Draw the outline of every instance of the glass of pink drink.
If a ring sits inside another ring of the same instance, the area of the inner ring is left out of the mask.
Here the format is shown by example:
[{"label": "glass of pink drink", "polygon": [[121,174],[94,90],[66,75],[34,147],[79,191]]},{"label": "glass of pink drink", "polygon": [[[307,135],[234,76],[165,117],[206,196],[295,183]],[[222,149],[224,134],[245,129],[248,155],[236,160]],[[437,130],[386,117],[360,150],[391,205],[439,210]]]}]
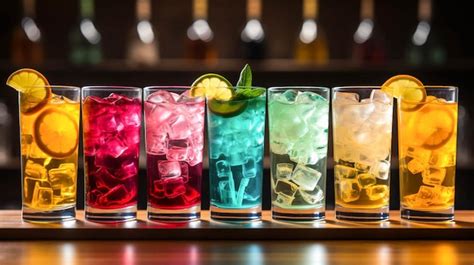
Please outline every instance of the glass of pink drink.
[{"label": "glass of pink drink", "polygon": [[101,222],[118,222],[136,219],[139,163],[141,116],[142,110],[141,103],[142,93],[140,88],[128,87],[83,87],[82,93],[84,149],[86,208],[86,219]]},{"label": "glass of pink drink", "polygon": [[203,143],[205,99],[200,97],[191,97],[189,87],[148,87],[144,89],[145,99],[145,118],[148,186],[148,218],[152,220],[171,221],[187,221],[198,220],[200,216]]}]

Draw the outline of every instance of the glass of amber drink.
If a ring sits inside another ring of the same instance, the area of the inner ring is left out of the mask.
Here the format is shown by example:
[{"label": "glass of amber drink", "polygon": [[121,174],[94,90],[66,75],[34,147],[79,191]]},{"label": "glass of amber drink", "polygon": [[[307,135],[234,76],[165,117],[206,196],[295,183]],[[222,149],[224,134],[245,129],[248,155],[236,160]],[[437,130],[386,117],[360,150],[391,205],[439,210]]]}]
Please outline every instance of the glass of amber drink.
[{"label": "glass of amber drink", "polygon": [[398,127],[399,151],[401,216],[406,219],[428,221],[445,221],[454,219],[454,208],[456,152],[458,104],[458,88],[451,86],[425,86],[418,91],[424,92],[424,100],[416,102],[402,99],[398,99]]}]

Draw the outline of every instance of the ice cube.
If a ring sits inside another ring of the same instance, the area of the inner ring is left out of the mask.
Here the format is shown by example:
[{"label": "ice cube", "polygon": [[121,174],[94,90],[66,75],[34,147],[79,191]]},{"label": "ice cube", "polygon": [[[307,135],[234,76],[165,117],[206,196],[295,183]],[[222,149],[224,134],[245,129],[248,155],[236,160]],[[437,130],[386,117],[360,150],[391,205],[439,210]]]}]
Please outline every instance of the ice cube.
[{"label": "ice cube", "polygon": [[36,182],[34,189],[32,200],[32,207],[36,208],[40,208],[45,209],[54,207],[53,202],[53,190],[49,187],[44,187],[40,186],[39,182]]},{"label": "ice cube", "polygon": [[446,174],[446,169],[444,168],[439,168],[429,167],[422,172],[422,175],[423,183],[427,185],[441,185],[443,182],[445,178]]},{"label": "ice cube", "polygon": [[368,119],[375,109],[375,105],[372,103],[358,103],[360,104],[350,105],[344,106],[344,111],[341,113],[344,121],[350,123],[354,123],[360,125],[361,125]]},{"label": "ice cube", "polygon": [[189,180],[189,168],[187,163],[185,162],[179,162],[180,168],[180,173],[181,171],[180,177],[182,178],[184,183],[187,183]]},{"label": "ice cube", "polygon": [[185,91],[179,95],[176,101],[176,102],[181,103],[192,103],[203,102],[204,100],[204,98],[202,97],[194,97],[190,94],[190,90],[186,90],[188,91]]},{"label": "ice cube", "polygon": [[377,89],[373,89],[370,96],[370,100],[373,102],[377,102],[387,104],[391,104],[392,102],[392,97],[391,97],[386,93],[381,90]]},{"label": "ice cube", "polygon": [[294,165],[290,163],[278,163],[276,166],[276,178],[279,179],[290,179],[293,171]]},{"label": "ice cube", "polygon": [[406,154],[407,156],[412,158],[416,158],[423,164],[428,164],[429,161],[431,157],[431,151],[429,150],[424,149],[420,147],[413,147],[409,146],[406,150]]},{"label": "ice cube", "polygon": [[186,161],[188,157],[189,150],[190,144],[188,139],[169,139],[168,142],[168,152],[166,156],[168,160],[179,161]]},{"label": "ice cube", "polygon": [[316,186],[322,174],[318,171],[314,169],[301,164],[298,164],[293,172],[292,177],[291,175],[291,180],[298,185],[300,189],[304,190],[309,191],[313,190]]},{"label": "ice cube", "polygon": [[115,186],[109,190],[98,199],[99,204],[106,206],[115,205],[126,203],[128,203],[135,195],[128,191],[124,185],[120,184],[120,185]]},{"label": "ice cube", "polygon": [[410,160],[407,165],[407,169],[413,174],[417,174],[422,172],[425,170],[426,166],[426,165],[421,163],[417,158],[414,158]]},{"label": "ice cube", "polygon": [[116,115],[116,118],[121,121],[121,124],[126,127],[132,127],[136,128],[140,127],[141,123],[141,110],[140,105],[130,105],[126,107],[125,107],[124,111],[123,111]]},{"label": "ice cube", "polygon": [[179,115],[175,120],[170,123],[169,124],[169,137],[170,139],[179,140],[185,139],[189,137],[190,137],[191,132],[191,128],[189,123],[185,117],[184,115]]},{"label": "ice cube", "polygon": [[37,178],[33,178],[26,176],[23,181],[24,199],[25,203],[31,204],[33,203],[34,195],[35,190],[37,185],[41,187],[47,188],[51,187],[49,182]]},{"label": "ice cube", "polygon": [[288,89],[290,90],[287,90],[283,93],[279,95],[276,96],[276,100],[283,103],[294,103],[298,95],[298,91],[292,89]]},{"label": "ice cube", "polygon": [[436,199],[436,198],[438,194],[435,189],[436,188],[432,187],[421,185],[418,192],[416,195],[415,200],[415,204],[419,206],[423,206],[426,207],[432,205]]},{"label": "ice cube", "polygon": [[74,163],[62,163],[58,168],[50,169],[48,173],[50,182],[52,189],[58,191],[60,194],[60,196],[73,196],[76,194],[75,192],[76,172],[76,168]]},{"label": "ice cube", "polygon": [[389,192],[389,190],[387,186],[385,185],[373,185],[375,186],[370,186],[366,191],[367,195],[369,198],[369,200],[374,201],[382,199],[387,200],[388,200]]},{"label": "ice cube", "polygon": [[[110,156],[114,158],[117,158],[121,156],[128,148],[128,147],[119,137],[115,136],[111,136],[106,139],[105,144],[101,145],[100,149],[98,151],[96,161],[101,159],[98,157],[102,157]],[[96,165],[100,166],[100,163]]]},{"label": "ice cube", "polygon": [[379,160],[381,161],[376,162],[376,164],[371,167],[370,173],[374,175],[377,178],[383,180],[388,180],[390,171],[390,164],[388,161],[384,160]]},{"label": "ice cube", "polygon": [[348,202],[352,202],[358,200],[360,197],[361,188],[357,179],[350,179],[344,178],[346,179],[341,179],[339,182],[340,195],[343,201],[347,203]]},{"label": "ice cube", "polygon": [[358,174],[357,178],[361,187],[361,188],[365,189],[370,187],[371,186],[375,185],[377,181],[376,180],[375,176],[369,173]]},{"label": "ice cube", "polygon": [[175,198],[186,193],[186,188],[184,184],[184,181],[182,177],[172,177],[170,178],[165,178],[163,182],[164,186],[165,193],[165,197],[170,198]]},{"label": "ice cube", "polygon": [[165,191],[163,178],[158,180],[154,180],[152,190],[150,195],[157,199],[161,199],[165,198]]},{"label": "ice cube", "polygon": [[236,193],[234,188],[230,186],[230,181],[226,180],[220,180],[218,184],[219,191],[221,202],[227,204],[235,205],[236,203]]},{"label": "ice cube", "polygon": [[132,161],[125,161],[121,166],[116,172],[116,174],[115,174],[119,179],[124,180],[137,176],[138,172],[138,165],[136,162]]},{"label": "ice cube", "polygon": [[148,96],[147,101],[154,103],[175,103],[175,99],[171,94],[171,93],[165,90],[159,90],[153,93]]},{"label": "ice cube", "polygon": [[229,163],[225,160],[220,160],[216,162],[216,166],[217,176],[220,178],[232,178],[232,172]]},{"label": "ice cube", "polygon": [[357,162],[355,163],[354,164],[355,168],[360,172],[368,172],[370,169],[371,168],[370,165],[363,163]]},{"label": "ice cube", "polygon": [[277,205],[284,208],[286,207],[290,207],[295,198],[294,196],[288,196],[284,194],[278,194],[277,197],[274,202]]},{"label": "ice cube", "polygon": [[117,119],[115,115],[111,113],[105,113],[102,115],[100,115],[96,117],[96,123],[98,127],[98,129],[102,132],[116,132],[121,131],[124,127],[124,126],[121,121]]},{"label": "ice cube", "polygon": [[121,180],[117,178],[109,172],[107,168],[103,167],[100,167],[93,175],[95,180],[95,184],[99,189],[108,190],[112,188],[117,185],[121,184],[122,182]]},{"label": "ice cube", "polygon": [[431,155],[431,157],[429,161],[429,164],[434,167],[442,168],[455,166],[456,160],[456,156],[455,152],[451,152],[447,151],[444,152],[440,151],[434,151]]},{"label": "ice cube", "polygon": [[29,155],[31,147],[31,145],[33,142],[33,136],[29,134],[22,134],[21,137],[21,155],[24,156],[28,157],[31,155]]},{"label": "ice cube", "polygon": [[341,92],[336,92],[334,93],[333,102],[335,104],[357,104],[359,101],[359,96],[357,93]]},{"label": "ice cube", "polygon": [[242,178],[240,183],[239,188],[237,192],[236,202],[237,206],[242,206],[243,199],[244,197],[245,191],[249,183],[250,179],[251,178]]},{"label": "ice cube", "polygon": [[346,179],[355,179],[358,173],[357,169],[355,169],[355,168],[343,165],[335,165],[335,178],[339,180]]},{"label": "ice cube", "polygon": [[295,100],[296,103],[303,104],[313,104],[319,101],[324,100],[325,100],[323,97],[316,93],[308,91],[304,91],[297,94],[297,96]]},{"label": "ice cube", "polygon": [[288,180],[284,179],[278,179],[275,186],[275,193],[285,195],[289,197],[294,197],[295,194],[298,189],[298,186],[294,183]]},{"label": "ice cube", "polygon": [[186,190],[186,193],[182,195],[182,197],[184,201],[187,205],[191,205],[200,204],[201,195],[200,194],[197,190],[193,188],[188,186]]},{"label": "ice cube", "polygon": [[243,177],[246,178],[254,178],[256,175],[257,170],[256,168],[257,166],[254,159],[250,157],[249,157],[245,163],[243,165]]},{"label": "ice cube", "polygon": [[436,186],[435,187],[435,192],[438,194],[433,202],[436,204],[444,205],[447,204],[452,204],[454,201],[454,187]]},{"label": "ice cube", "polygon": [[324,194],[322,190],[319,186],[316,186],[314,190],[310,191],[305,191],[301,190],[299,191],[304,201],[312,205],[322,202],[322,201],[324,198]]},{"label": "ice cube", "polygon": [[308,146],[293,146],[293,147],[289,152],[289,154],[290,160],[298,164],[314,165],[315,164],[319,161],[320,157],[319,158],[318,153],[314,152],[312,148],[308,148]]},{"label": "ice cube", "polygon": [[125,144],[129,146],[139,145],[140,143],[140,129],[135,127],[128,127],[126,128],[120,132],[120,135]]},{"label": "ice cube", "polygon": [[153,133],[147,134],[147,142],[146,144],[147,152],[151,154],[158,155],[163,155],[167,153],[168,149],[168,139],[166,131],[165,133]]},{"label": "ice cube", "polygon": [[32,178],[40,180],[47,180],[47,170],[42,165],[35,163],[31,160],[27,160],[25,167],[24,174],[29,177]]},{"label": "ice cube", "polygon": [[179,162],[175,161],[162,160],[157,162],[158,170],[159,173],[161,178],[170,178],[177,177],[181,176],[181,167]]},{"label": "ice cube", "polygon": [[230,155],[229,153],[230,159],[229,157],[229,162],[231,166],[237,166],[245,164],[247,159],[247,155],[243,150],[235,149],[233,150],[235,151],[231,151]]},{"label": "ice cube", "polygon": [[278,139],[271,137],[272,138],[270,142],[270,151],[276,154],[283,155],[288,154],[289,150],[290,150],[292,145],[286,141],[281,139]]}]

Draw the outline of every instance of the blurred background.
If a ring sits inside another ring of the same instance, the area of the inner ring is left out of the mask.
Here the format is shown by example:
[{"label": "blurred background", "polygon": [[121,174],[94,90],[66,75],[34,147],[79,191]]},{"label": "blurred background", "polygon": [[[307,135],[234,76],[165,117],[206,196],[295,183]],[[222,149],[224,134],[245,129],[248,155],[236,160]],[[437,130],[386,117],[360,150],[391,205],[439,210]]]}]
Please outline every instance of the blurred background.
[{"label": "blurred background", "polygon": [[[474,185],[474,149],[472,125],[474,112],[474,104],[469,104],[474,97],[474,43],[471,24],[467,22],[471,14],[469,1],[425,0],[346,0],[342,1],[318,0],[146,0],[10,0],[0,2],[0,81],[4,82],[10,73],[21,67],[32,67],[46,75],[51,84],[83,85],[128,85],[142,87],[148,85],[190,85],[200,74],[214,71],[236,83],[242,65],[249,63],[254,71],[254,86],[312,85],[332,87],[343,85],[380,85],[392,75],[403,73],[414,75],[427,84],[459,86],[459,105],[456,207],[460,209],[474,209],[474,196],[468,189]],[[17,92],[3,85],[0,102],[0,208],[21,208],[21,197],[18,112]],[[391,208],[398,209],[398,177],[396,123],[394,127],[393,148]],[[328,169],[328,208],[333,209],[332,146],[330,138]],[[146,207],[144,160],[142,156],[140,209]],[[267,168],[264,180],[264,208],[269,209],[269,172]],[[83,176],[81,168],[79,174],[78,207],[83,208]],[[207,169],[205,169],[203,207],[207,208]],[[269,163],[267,146],[266,167]]]}]

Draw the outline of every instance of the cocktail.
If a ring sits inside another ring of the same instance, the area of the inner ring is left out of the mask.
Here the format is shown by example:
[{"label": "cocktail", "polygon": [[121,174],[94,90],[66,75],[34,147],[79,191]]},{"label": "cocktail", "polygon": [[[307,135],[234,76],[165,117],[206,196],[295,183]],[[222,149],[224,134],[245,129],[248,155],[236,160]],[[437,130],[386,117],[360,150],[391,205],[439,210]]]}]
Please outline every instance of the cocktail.
[{"label": "cocktail", "polygon": [[79,87],[56,86],[50,86],[44,76],[32,69],[22,69],[9,76],[7,84],[19,91],[20,126],[22,178],[23,219],[27,221],[42,222],[67,221],[75,218],[77,171],[77,154],[80,107],[79,101],[80,91]]},{"label": "cocktail", "polygon": [[204,97],[191,97],[190,92],[190,87],[146,87],[145,92],[145,117],[148,187],[148,218],[154,220],[183,221],[196,220],[200,218],[202,171],[205,101]]},{"label": "cocktail", "polygon": [[242,71],[238,84],[235,88],[222,76],[215,74],[209,74],[199,77],[194,83],[191,92],[193,96],[207,96],[207,112],[209,147],[209,171],[211,210],[211,218],[220,220],[241,221],[261,219],[261,205],[265,115],[266,96],[265,89],[251,86],[252,78],[250,68],[247,64]]},{"label": "cocktail", "polygon": [[301,221],[323,220],[325,215],[326,168],[328,136],[329,96],[329,89],[320,87],[273,87],[268,90],[269,98],[268,108],[269,114],[269,123],[271,163],[272,213],[274,219]]},{"label": "cocktail", "polygon": [[369,221],[386,220],[389,215],[389,187],[391,144],[393,105],[392,97],[377,87],[338,87],[333,89],[333,103],[332,107],[333,119],[334,163],[336,210],[336,218],[341,219]]},{"label": "cocktail", "polygon": [[457,97],[458,91],[456,87],[448,86],[425,86],[416,78],[409,76],[397,76],[388,80],[384,85],[388,91],[398,98],[399,163],[400,171],[400,194],[401,214],[402,218],[413,220],[439,221],[454,220],[454,205],[456,157],[457,123],[458,108]]},{"label": "cocktail", "polygon": [[86,218],[97,221],[124,221],[136,219],[140,141],[141,115],[141,89],[128,87],[83,87],[83,120],[86,205]]}]

